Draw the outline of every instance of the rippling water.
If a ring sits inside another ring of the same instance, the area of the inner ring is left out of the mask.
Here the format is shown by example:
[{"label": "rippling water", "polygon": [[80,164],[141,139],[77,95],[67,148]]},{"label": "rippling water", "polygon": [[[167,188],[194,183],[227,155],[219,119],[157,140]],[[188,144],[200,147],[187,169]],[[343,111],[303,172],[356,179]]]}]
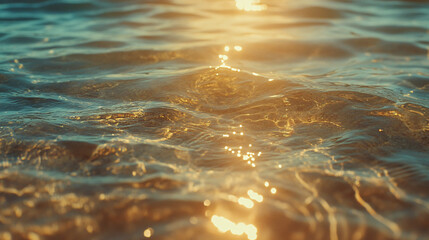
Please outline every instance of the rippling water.
[{"label": "rippling water", "polygon": [[262,239],[429,239],[429,5],[428,1],[314,0],[291,1],[223,0],[0,0],[0,239]]}]

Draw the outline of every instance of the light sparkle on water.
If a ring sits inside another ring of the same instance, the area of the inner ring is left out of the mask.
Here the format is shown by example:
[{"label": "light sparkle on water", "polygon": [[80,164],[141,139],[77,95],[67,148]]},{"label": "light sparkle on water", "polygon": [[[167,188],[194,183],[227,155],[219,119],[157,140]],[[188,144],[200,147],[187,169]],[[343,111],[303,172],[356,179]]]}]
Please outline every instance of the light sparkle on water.
[{"label": "light sparkle on water", "polygon": [[235,223],[232,221],[226,218],[221,216],[214,215],[211,217],[211,221],[216,228],[221,232],[224,233],[230,231],[232,234],[237,235],[243,235],[245,234],[247,236],[248,240],[253,240],[257,239],[257,228],[252,224],[246,224],[241,222],[237,223]]},{"label": "light sparkle on water", "polygon": [[239,10],[248,11],[263,11],[267,9],[267,6],[264,4],[259,3],[262,1],[258,0],[235,0],[236,4],[236,6]]}]

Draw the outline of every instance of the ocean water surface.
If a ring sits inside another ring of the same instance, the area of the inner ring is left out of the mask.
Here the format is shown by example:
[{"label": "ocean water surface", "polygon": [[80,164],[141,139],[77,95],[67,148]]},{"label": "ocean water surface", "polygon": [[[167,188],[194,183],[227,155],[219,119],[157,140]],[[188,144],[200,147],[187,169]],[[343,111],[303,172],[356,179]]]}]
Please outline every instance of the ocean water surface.
[{"label": "ocean water surface", "polygon": [[425,0],[216,0],[208,1],[186,0],[0,0],[0,239],[8,240],[101,239],[105,240],[140,239],[214,240],[219,239],[270,240],[429,239],[429,2]]}]

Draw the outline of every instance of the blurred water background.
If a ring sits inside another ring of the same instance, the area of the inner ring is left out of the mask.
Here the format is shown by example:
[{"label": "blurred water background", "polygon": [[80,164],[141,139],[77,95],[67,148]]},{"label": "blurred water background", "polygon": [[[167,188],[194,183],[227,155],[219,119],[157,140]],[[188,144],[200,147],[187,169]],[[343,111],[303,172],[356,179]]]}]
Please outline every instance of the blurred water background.
[{"label": "blurred water background", "polygon": [[424,0],[265,0],[216,0],[208,1],[186,0],[0,0],[0,239],[184,239],[245,239],[249,240],[306,239],[429,239],[429,2]]}]

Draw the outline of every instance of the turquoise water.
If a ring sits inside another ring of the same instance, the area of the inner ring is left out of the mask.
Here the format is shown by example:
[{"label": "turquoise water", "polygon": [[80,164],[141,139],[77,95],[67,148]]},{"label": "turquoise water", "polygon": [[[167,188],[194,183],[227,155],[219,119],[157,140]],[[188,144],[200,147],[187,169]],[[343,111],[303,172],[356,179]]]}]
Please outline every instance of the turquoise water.
[{"label": "turquoise water", "polygon": [[428,239],[429,212],[429,3],[425,1],[308,0],[298,1],[215,0],[211,1],[175,0],[0,0],[0,239],[262,239]]}]

